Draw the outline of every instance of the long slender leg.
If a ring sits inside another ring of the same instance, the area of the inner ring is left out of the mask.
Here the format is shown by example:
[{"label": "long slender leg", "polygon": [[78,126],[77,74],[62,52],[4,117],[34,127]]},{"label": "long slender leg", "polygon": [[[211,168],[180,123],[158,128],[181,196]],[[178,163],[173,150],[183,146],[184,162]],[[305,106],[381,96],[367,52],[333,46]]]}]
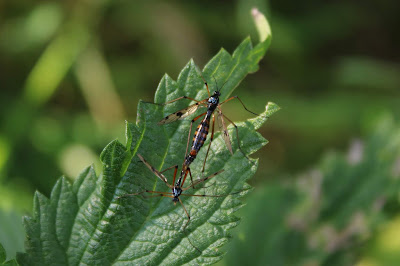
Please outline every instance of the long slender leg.
[{"label": "long slender leg", "polygon": [[245,110],[255,115],[259,115],[258,114],[253,112],[246,108],[246,107],[242,101],[238,96],[232,96],[221,103],[218,105],[221,105],[236,98],[237,99],[240,101]]},{"label": "long slender leg", "polygon": [[[193,184],[192,188],[195,189],[195,185],[199,183],[200,183],[202,182],[198,182],[194,183],[193,180],[190,168],[187,168],[187,173],[188,171],[191,179],[192,186]],[[185,176],[181,185],[182,187],[186,179],[186,176]],[[201,188],[207,188],[213,186],[211,185],[209,186],[204,186]],[[215,184],[216,183],[212,184],[215,185]]]},{"label": "long slender leg", "polygon": [[216,182],[215,182],[211,184],[206,186],[206,185],[201,186],[200,188],[205,189],[213,186],[216,185]]},{"label": "long slender leg", "polygon": [[173,180],[172,185],[175,186],[175,182],[178,168],[178,166],[176,166],[173,177]]},{"label": "long slender leg", "polygon": [[226,197],[226,196],[238,194],[244,191],[245,190],[241,190],[239,191],[227,194],[215,195],[198,194],[180,194],[183,196],[201,197]]},{"label": "long slender leg", "polygon": [[183,203],[180,198],[178,198],[180,203],[183,208],[188,219],[183,228],[183,230],[187,238],[187,239],[192,246],[200,253],[202,252],[191,242],[191,241],[188,234],[187,235],[186,228],[189,223],[191,219],[191,218]]},{"label": "long slender leg", "polygon": [[176,168],[178,168],[178,165],[174,165],[172,166],[167,168],[159,172],[162,173],[166,172],[166,171],[171,169],[175,167]]},{"label": "long slender leg", "polygon": [[205,169],[205,166],[208,155],[214,135],[215,119],[215,115],[213,115],[212,128],[210,140],[204,161],[202,171],[203,173]]},{"label": "long slender leg", "polygon": [[201,78],[202,78],[207,89],[207,90],[209,97],[211,96],[207,82],[203,76],[201,74]]},{"label": "long slender leg", "polygon": [[182,201],[180,198],[178,198],[180,203],[181,203],[182,206],[186,214],[188,219],[186,223],[183,228],[183,230],[185,229],[190,221],[191,218]]},{"label": "long slender leg", "polygon": [[185,188],[181,188],[183,192],[184,191],[188,189],[193,187],[198,184],[206,181],[214,177],[224,171],[224,169],[221,170],[205,178],[197,180],[196,182],[189,186]]},{"label": "long slender leg", "polygon": [[172,185],[176,184],[175,183],[175,180],[178,168],[178,165],[173,165],[175,166],[172,166],[160,172],[161,173],[162,173],[172,168],[175,168],[174,172]]},{"label": "long slender leg", "polygon": [[140,195],[144,193],[155,193],[160,194],[155,196],[158,196],[173,197],[172,195],[170,196],[165,194],[174,194],[171,192],[162,192],[147,190],[145,190],[137,193],[125,194],[121,196],[117,197],[117,199],[123,198],[131,196],[135,196]]},{"label": "long slender leg", "polygon": [[182,187],[186,179],[188,173],[189,173],[191,180],[192,185],[190,185],[194,187],[195,183],[194,185],[193,180],[190,168],[188,167],[186,170],[185,175],[181,184]]},{"label": "long slender leg", "polygon": [[[193,180],[193,179],[191,171],[189,167],[188,166],[187,170],[189,173],[192,185],[193,183],[194,185]],[[183,183],[182,184],[183,186]]]},{"label": "long slender leg", "polygon": [[188,137],[186,150],[184,160],[186,159],[187,154],[190,141],[190,139],[193,123],[201,117],[207,114],[207,112],[205,112],[192,119],[190,126]]},{"label": "long slender leg", "polygon": [[155,195],[147,196],[143,196],[144,198],[148,198],[161,197],[165,197],[174,198],[174,196],[170,195],[161,194],[159,195]]},{"label": "long slender leg", "polygon": [[242,154],[251,162],[250,158],[245,154],[241,147],[240,142],[238,128],[236,124],[231,120],[223,114],[222,113],[223,117],[224,117],[230,122],[231,122],[234,127],[235,127],[236,131],[237,139],[238,143],[238,147]]},{"label": "long slender leg", "polygon": [[151,165],[139,154],[136,155],[140,158],[140,159],[146,166],[147,167],[158,177],[170,188],[174,188],[168,182],[167,178],[161,173],[158,171]]},{"label": "long slender leg", "polygon": [[182,99],[188,99],[199,103],[200,101],[197,100],[187,96],[182,96],[180,97],[179,97],[170,101],[163,103],[155,103],[143,101],[141,102],[146,103],[159,105],[161,106],[169,104]]}]

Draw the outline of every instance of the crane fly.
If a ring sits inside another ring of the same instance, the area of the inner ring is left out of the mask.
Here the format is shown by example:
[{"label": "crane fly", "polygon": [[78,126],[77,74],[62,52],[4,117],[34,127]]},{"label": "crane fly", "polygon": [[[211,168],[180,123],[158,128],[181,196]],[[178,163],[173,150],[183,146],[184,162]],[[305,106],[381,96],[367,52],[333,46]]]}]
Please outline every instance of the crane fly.
[{"label": "crane fly", "polygon": [[[189,189],[194,188],[194,186],[204,182],[216,176],[224,171],[223,169],[212,174],[205,178],[199,179],[187,187],[183,187],[186,179],[186,175],[182,179],[182,175],[176,180],[178,165],[172,166],[160,172],[151,165],[139,154],[137,154],[141,161],[169,188],[170,188],[172,192],[162,192],[158,191],[146,190],[139,192],[130,194],[126,194],[119,197],[117,199],[133,196],[141,195],[145,193],[154,194],[156,195],[144,196],[148,198],[155,197],[165,197],[172,198],[172,202],[176,205],[176,203],[180,203],[187,217],[187,221],[183,228],[183,232],[190,222],[191,218],[180,197],[180,196],[201,197],[225,197],[229,195],[233,195],[242,192],[242,190],[234,193],[221,195],[192,194],[188,194],[182,193]],[[172,184],[170,184],[166,178],[163,173],[164,172],[175,167]],[[188,238],[189,241],[199,252],[200,250],[194,246]]]},{"label": "crane fly", "polygon": [[[203,107],[207,108],[206,112],[199,115],[192,119],[189,131],[186,149],[185,156],[182,168],[181,176],[186,176],[189,171],[189,173],[193,184],[193,182],[189,166],[195,159],[198,153],[203,146],[209,132],[210,123],[212,118],[212,127],[210,140],[203,165],[202,172],[204,172],[206,162],[212,142],[214,138],[215,118],[215,110],[217,114],[218,125],[223,137],[226,147],[233,156],[232,146],[226,124],[224,119],[230,122],[235,127],[238,143],[238,147],[241,153],[250,161],[249,157],[242,150],[240,143],[238,128],[235,123],[223,114],[220,106],[234,99],[238,99],[246,111],[247,111],[257,116],[257,114],[249,110],[238,96],[233,96],[220,103],[220,99],[219,98],[221,95],[220,91],[225,84],[219,89],[218,88],[217,82],[214,77],[217,89],[211,96],[208,85],[205,79],[202,77],[208,93],[209,97],[201,101],[185,96],[180,97],[160,105],[164,105],[183,99],[188,99],[196,102],[194,104],[173,113],[167,116],[157,123],[160,125],[166,124],[183,119],[197,111],[198,109]],[[194,135],[189,153],[188,150],[193,123],[202,117],[205,116],[197,127]]]}]

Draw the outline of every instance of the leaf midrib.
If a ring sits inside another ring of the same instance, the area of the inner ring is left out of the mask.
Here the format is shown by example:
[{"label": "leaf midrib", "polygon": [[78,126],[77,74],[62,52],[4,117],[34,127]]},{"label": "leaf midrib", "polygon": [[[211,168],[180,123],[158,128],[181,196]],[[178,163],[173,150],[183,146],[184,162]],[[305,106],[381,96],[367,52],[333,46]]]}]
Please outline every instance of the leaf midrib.
[{"label": "leaf midrib", "polygon": [[[211,212],[206,212],[210,214],[209,215],[205,215],[206,218],[199,221],[204,221],[199,224],[198,224],[194,230],[187,235],[187,239],[194,231],[195,233],[196,229],[207,223],[210,218],[211,217],[220,209],[222,204],[226,199],[229,195],[225,196],[227,197],[221,197],[220,203],[215,205],[215,206]],[[236,186],[240,180],[241,179],[236,179],[236,180],[226,194],[230,194],[232,191]],[[233,155],[231,155],[228,160],[225,161],[222,168],[223,170],[227,164],[232,160]],[[197,251],[197,255],[191,259],[186,262],[192,261],[203,255],[203,253],[199,254]],[[182,238],[180,242],[179,240],[172,248],[171,246],[171,250],[175,249],[184,238]],[[160,265],[166,259],[168,254],[161,260]],[[247,171],[251,170],[252,166],[253,165],[248,165],[249,169],[245,169]],[[236,149],[235,154],[239,151]],[[248,131],[246,131],[246,136],[248,133]]]},{"label": "leaf midrib", "polygon": [[[163,199],[161,196],[160,198],[155,204],[151,204],[151,209],[147,215],[145,220],[131,238],[131,239],[123,250],[116,257],[113,262],[114,264],[118,261],[133,261],[131,260],[118,260],[121,256],[130,245],[134,241],[136,237],[141,231],[143,227],[150,221],[152,217],[152,213],[157,209]],[[220,199],[221,200],[220,204],[215,205],[212,211],[206,216],[207,218],[202,221],[196,228],[197,228],[208,222],[208,219],[215,214],[215,213],[221,206],[223,201],[226,200],[226,197]],[[161,168],[165,162],[166,157],[170,146],[171,140],[175,138],[175,137],[178,132],[178,130],[175,130],[170,139],[168,139],[168,146],[166,147],[166,151],[163,159],[160,166]],[[169,256],[166,254],[157,258],[157,254],[153,259],[157,259],[158,262],[161,263]],[[171,250],[176,248],[186,237],[182,237],[184,238],[180,238],[180,241],[173,241],[177,243],[171,247]],[[234,183],[229,190],[228,195],[233,190],[240,180],[238,179]],[[199,254],[194,257],[189,259],[188,261],[194,260],[203,254]],[[231,158],[224,162],[223,167],[225,167],[232,159]],[[153,189],[157,184],[158,179],[155,178]],[[164,135],[168,137],[168,136],[164,128],[163,130]],[[140,259],[142,257],[138,257],[134,260]],[[251,170],[252,165],[249,165]],[[239,152],[237,149],[235,153]],[[246,135],[249,133],[246,131]]]}]

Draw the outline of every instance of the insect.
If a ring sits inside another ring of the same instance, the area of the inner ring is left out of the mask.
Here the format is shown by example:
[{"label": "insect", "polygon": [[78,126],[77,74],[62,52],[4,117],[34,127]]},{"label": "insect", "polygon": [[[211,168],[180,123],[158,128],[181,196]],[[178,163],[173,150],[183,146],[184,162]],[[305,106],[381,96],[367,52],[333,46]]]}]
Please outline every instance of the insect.
[{"label": "insect", "polygon": [[[187,177],[185,176],[189,173],[193,184],[193,181],[189,166],[195,159],[198,153],[203,146],[209,132],[211,118],[212,120],[212,127],[210,140],[203,165],[202,172],[204,172],[206,162],[212,142],[214,138],[215,118],[214,112],[217,110],[218,119],[218,124],[226,146],[230,153],[233,155],[232,147],[228,131],[224,119],[228,120],[235,127],[238,143],[238,147],[242,154],[250,161],[247,155],[243,151],[240,144],[238,128],[235,123],[223,114],[221,109],[221,105],[234,99],[238,99],[246,111],[247,111],[257,116],[257,114],[249,110],[238,96],[233,96],[220,103],[220,99],[219,98],[221,95],[220,91],[225,84],[219,89],[215,77],[214,78],[217,89],[211,96],[208,85],[205,79],[202,77],[208,93],[209,97],[201,101],[185,96],[180,97],[162,104],[164,105],[183,99],[188,99],[196,102],[196,103],[169,115],[162,119],[158,124],[161,125],[170,123],[184,118],[194,113],[198,109],[202,107],[206,107],[207,111],[199,115],[192,119],[189,131],[186,149],[185,156],[181,172],[181,176]],[[204,117],[197,127],[194,135],[189,153],[188,150],[192,128],[195,121],[203,117]]]},{"label": "insect", "polygon": [[[155,194],[157,195],[145,196],[146,197],[166,197],[171,198],[175,206],[178,201],[180,203],[187,217],[187,221],[183,228],[183,232],[190,222],[191,218],[180,197],[180,196],[201,197],[227,197],[225,196],[241,193],[242,191],[235,192],[230,194],[220,195],[193,194],[184,194],[183,192],[189,189],[194,188],[194,186],[204,182],[216,176],[224,171],[223,169],[214,173],[209,176],[205,178],[199,179],[187,187],[183,187],[186,179],[186,174],[183,179],[181,175],[176,181],[178,166],[179,165],[175,165],[164,170],[160,172],[151,165],[139,154],[137,154],[141,161],[168,187],[173,191],[171,192],[162,192],[158,191],[146,190],[136,193],[128,194],[123,195],[117,198],[118,199],[126,197],[133,196],[141,195],[145,193]],[[172,184],[168,183],[167,178],[162,173],[166,171],[175,167]],[[195,247],[198,251],[200,250],[191,243],[193,247]]]},{"label": "insect", "polygon": [[[183,192],[189,189],[194,187],[196,185],[206,181],[210,179],[223,172],[223,169],[205,178],[199,179],[197,180],[189,186],[184,188],[183,186],[186,179],[186,174],[183,179],[181,175],[176,181],[177,169],[178,171],[178,165],[172,166],[160,172],[152,166],[139,154],[137,155],[140,159],[160,180],[164,182],[166,186],[170,188],[173,192],[162,192],[156,191],[146,190],[136,193],[130,194],[126,194],[122,196],[118,197],[119,198],[130,196],[140,195],[146,193],[158,194],[149,197],[167,197],[171,198],[175,206],[178,201],[182,206],[188,219],[188,220],[183,228],[184,230],[190,221],[190,216],[184,205],[180,197],[181,196],[208,197],[222,197],[227,195],[209,195],[201,194],[203,195],[187,194],[183,194]],[[172,184],[168,183],[167,178],[162,173],[166,171],[175,167]]]}]

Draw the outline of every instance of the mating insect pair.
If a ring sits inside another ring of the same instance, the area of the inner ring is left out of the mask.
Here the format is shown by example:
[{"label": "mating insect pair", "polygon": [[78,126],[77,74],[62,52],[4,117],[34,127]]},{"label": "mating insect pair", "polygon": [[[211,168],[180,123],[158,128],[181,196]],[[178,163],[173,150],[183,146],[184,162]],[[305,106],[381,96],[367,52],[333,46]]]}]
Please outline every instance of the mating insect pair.
[{"label": "mating insect pair", "polygon": [[[217,111],[218,119],[218,124],[227,148],[232,155],[233,153],[232,146],[226,124],[224,119],[228,120],[235,127],[238,144],[238,148],[243,155],[250,161],[249,157],[244,152],[241,147],[238,128],[235,123],[223,114],[220,106],[234,99],[238,99],[246,111],[247,111],[257,116],[257,114],[247,109],[241,99],[237,96],[233,96],[220,103],[220,98],[221,94],[220,92],[224,85],[218,89],[217,80],[214,77],[217,89],[211,96],[208,84],[204,78],[202,77],[208,93],[209,97],[200,101],[186,96],[183,96],[159,105],[166,105],[182,99],[188,99],[196,102],[196,103],[173,113],[167,116],[158,123],[160,125],[166,124],[183,119],[197,111],[200,108],[207,108],[206,112],[199,115],[192,119],[189,130],[187,143],[184,161],[182,166],[181,175],[186,176],[189,172],[193,184],[193,181],[189,166],[195,159],[198,153],[203,146],[209,132],[210,124],[212,118],[212,127],[210,141],[204,160],[203,165],[202,172],[204,172],[206,162],[214,136],[215,122],[215,116],[214,112]],[[194,135],[189,153],[188,152],[189,143],[192,129],[194,122],[203,117],[204,117],[201,122],[197,127]]]},{"label": "mating insect pair", "polygon": [[[180,197],[180,196],[201,197],[212,197],[216,198],[221,197],[225,197],[236,194],[241,193],[242,191],[221,195],[194,194],[188,194],[182,193],[195,187],[195,185],[201,184],[210,179],[216,176],[224,171],[223,169],[214,173],[207,177],[197,180],[187,187],[183,187],[186,179],[187,175],[181,176],[176,180],[178,165],[173,166],[166,169],[161,172],[157,170],[151,165],[139,154],[137,155],[143,163],[163,182],[164,182],[166,186],[170,188],[172,192],[162,192],[158,191],[146,190],[140,192],[129,194],[122,195],[117,199],[133,196],[143,195],[144,198],[161,197],[165,197],[172,198],[174,205],[178,202],[180,203],[187,217],[187,221],[183,227],[183,233],[187,234],[185,230],[187,226],[191,220],[191,216],[185,207]],[[172,183],[170,184],[167,179],[162,173],[172,168],[176,168],[175,169]],[[189,238],[187,239],[193,247],[200,253],[202,252],[193,244]],[[142,194],[148,193],[153,195],[147,196]]]},{"label": "mating insect pair", "polygon": [[[248,110],[239,97],[233,96],[222,102],[219,102],[220,92],[223,86],[216,90],[211,96],[207,82],[203,78],[209,97],[203,100],[199,101],[189,97],[183,96],[159,105],[165,105],[183,99],[188,99],[196,102],[196,103],[167,116],[158,123],[160,125],[170,123],[184,118],[194,113],[200,108],[207,108],[206,112],[199,115],[192,119],[189,131],[184,161],[182,167],[179,178],[176,180],[178,165],[170,167],[160,172],[148,163],[142,156],[138,154],[140,159],[152,172],[172,190],[172,192],[165,192],[146,190],[136,193],[123,195],[119,198],[140,195],[147,193],[154,194],[146,197],[167,197],[171,198],[175,205],[178,201],[181,204],[188,219],[183,228],[184,232],[191,218],[180,197],[180,196],[203,197],[224,197],[242,192],[242,191],[224,195],[188,194],[182,193],[212,178],[224,171],[223,169],[205,178],[199,179],[193,182],[192,174],[190,169],[190,165],[196,158],[198,153],[203,146],[209,132],[210,124],[212,118],[212,128],[210,142],[205,157],[202,170],[204,172],[206,162],[212,142],[214,138],[215,118],[214,112],[217,110],[218,119],[218,124],[227,148],[233,154],[232,146],[227,128],[224,119],[232,123],[235,128],[238,142],[238,148],[243,155],[249,160],[248,156],[243,151],[240,144],[238,127],[228,118],[222,112],[221,105],[234,99],[238,99],[246,110],[251,113],[258,115]],[[197,127],[189,153],[188,151],[191,133],[194,122],[204,116],[201,122]],[[175,168],[172,184],[168,183],[167,179],[162,173],[173,168]],[[183,186],[189,173],[192,184],[184,188]],[[216,86],[218,84],[215,79]]]},{"label": "mating insect pair", "polygon": [[[187,216],[188,220],[183,228],[184,230],[190,221],[190,216],[183,203],[179,196],[204,197],[224,197],[228,195],[217,195],[195,194],[184,194],[183,192],[189,189],[193,188],[197,185],[206,181],[216,176],[224,171],[223,169],[205,178],[199,179],[197,180],[189,186],[183,187],[186,179],[186,175],[183,177],[181,176],[176,180],[178,165],[173,166],[166,169],[161,172],[157,170],[151,165],[139,154],[137,155],[143,163],[168,187],[173,191],[171,192],[163,192],[147,190],[142,191],[137,193],[128,194],[118,197],[120,198],[139,195],[146,193],[156,194],[157,195],[145,196],[146,197],[167,197],[171,198],[175,205],[178,201],[181,204]],[[167,178],[162,173],[172,168],[176,168],[175,169],[172,183],[170,184]]]}]

